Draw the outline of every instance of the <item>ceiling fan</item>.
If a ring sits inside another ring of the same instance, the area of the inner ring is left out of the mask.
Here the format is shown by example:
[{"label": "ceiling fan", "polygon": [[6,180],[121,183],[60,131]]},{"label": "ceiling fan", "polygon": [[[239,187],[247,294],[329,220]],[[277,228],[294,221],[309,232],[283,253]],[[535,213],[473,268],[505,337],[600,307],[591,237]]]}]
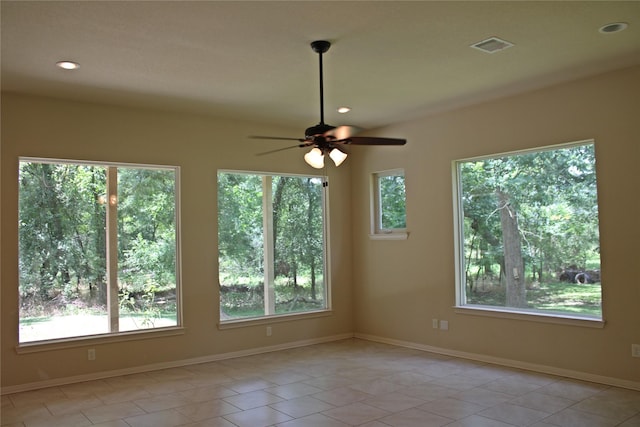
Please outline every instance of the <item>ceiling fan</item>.
[{"label": "ceiling fan", "polygon": [[261,154],[267,154],[297,147],[313,147],[310,151],[304,155],[304,159],[310,166],[319,169],[324,167],[324,157],[327,153],[338,167],[347,157],[347,154],[339,149],[339,145],[403,145],[407,143],[405,139],[358,136],[354,136],[356,128],[349,126],[343,126],[335,127],[324,122],[324,96],[322,55],[329,50],[331,45],[329,41],[319,40],[311,43],[311,47],[319,56],[320,98],[320,123],[305,129],[304,138],[277,137],[269,136],[251,136],[251,138],[258,139],[281,140],[295,140],[300,144],[271,151]]}]

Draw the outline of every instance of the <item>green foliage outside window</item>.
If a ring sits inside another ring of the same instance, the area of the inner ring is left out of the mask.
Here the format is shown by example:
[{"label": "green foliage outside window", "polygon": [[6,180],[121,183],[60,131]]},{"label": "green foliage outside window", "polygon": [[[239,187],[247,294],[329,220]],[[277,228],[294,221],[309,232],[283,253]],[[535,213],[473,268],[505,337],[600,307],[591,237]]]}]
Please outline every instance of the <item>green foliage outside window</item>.
[{"label": "green foliage outside window", "polygon": [[458,162],[460,232],[462,249],[460,253],[462,304],[494,306],[601,318],[601,300],[598,210],[594,145],[590,143]]},{"label": "green foliage outside window", "polygon": [[221,320],[264,316],[316,310],[326,308],[326,290],[324,256],[324,220],[322,180],[317,177],[283,176],[220,172],[218,176],[218,234],[219,256],[220,310]]},{"label": "green foliage outside window", "polygon": [[372,173],[372,217],[371,232],[375,235],[390,235],[396,233],[404,233],[407,227],[406,220],[406,195],[404,171],[401,169]]},{"label": "green foliage outside window", "polygon": [[394,229],[402,229],[406,228],[406,212],[405,179],[404,174],[399,174],[384,175],[378,177],[380,199],[381,221],[381,229],[389,230]]},{"label": "green foliage outside window", "polygon": [[[19,254],[20,342],[47,340],[165,326],[177,325],[176,278],[176,178],[174,169],[126,167],[31,160],[22,160],[19,165]],[[109,233],[113,234],[117,243],[117,271],[112,272],[117,278],[118,307],[108,311],[108,281],[106,245]],[[107,172],[110,167],[117,169],[118,192],[116,196],[117,230],[109,229],[107,222],[108,191],[107,186]],[[109,315],[119,317],[119,331],[110,330]]]}]

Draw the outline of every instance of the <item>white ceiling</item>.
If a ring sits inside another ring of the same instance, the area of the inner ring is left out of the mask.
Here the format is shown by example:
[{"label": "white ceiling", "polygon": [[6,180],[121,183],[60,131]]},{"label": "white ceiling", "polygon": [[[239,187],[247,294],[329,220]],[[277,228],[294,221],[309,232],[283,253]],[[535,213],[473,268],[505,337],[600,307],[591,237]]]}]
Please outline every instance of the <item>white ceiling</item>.
[{"label": "white ceiling", "polygon": [[[349,124],[370,128],[613,69],[640,63],[640,1],[463,2],[453,1],[298,1],[192,1],[157,2],[153,1],[1,1],[2,90],[112,104],[129,105],[252,119],[305,128],[319,121],[318,57],[308,45],[315,39],[331,40],[332,48],[324,55],[326,122],[336,125]],[[468,46],[494,35],[515,44],[512,48],[489,55]],[[622,20],[630,25],[623,33],[599,34],[600,26]],[[82,65],[77,71],[66,72],[53,66],[58,60],[77,60]],[[354,110],[343,117],[334,111],[339,105],[348,105]]]}]

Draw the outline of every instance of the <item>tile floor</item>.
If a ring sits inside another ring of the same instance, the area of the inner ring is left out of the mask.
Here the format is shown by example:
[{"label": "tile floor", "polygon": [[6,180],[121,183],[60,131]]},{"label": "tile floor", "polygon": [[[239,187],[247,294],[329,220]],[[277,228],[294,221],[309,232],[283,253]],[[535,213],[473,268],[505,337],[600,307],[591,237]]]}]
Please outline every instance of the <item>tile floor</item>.
[{"label": "tile floor", "polygon": [[89,426],[112,427],[160,427],[179,426],[202,427],[331,427],[354,426],[379,427],[445,426],[454,427],[498,427],[521,426],[545,427],[640,426],[640,392],[491,365],[356,339],[341,341],[234,359],[44,389],[2,396],[2,426],[21,427],[74,427]]}]

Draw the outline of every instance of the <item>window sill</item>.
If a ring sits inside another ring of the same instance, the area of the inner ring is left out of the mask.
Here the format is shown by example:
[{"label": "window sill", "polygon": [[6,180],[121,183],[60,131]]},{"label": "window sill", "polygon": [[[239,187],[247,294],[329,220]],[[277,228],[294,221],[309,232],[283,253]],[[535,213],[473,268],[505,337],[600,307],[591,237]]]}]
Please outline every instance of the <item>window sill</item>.
[{"label": "window sill", "polygon": [[370,234],[369,236],[371,240],[407,240],[410,233],[406,232],[391,232],[389,233]]},{"label": "window sill", "polygon": [[332,310],[320,310],[318,311],[278,315],[240,319],[236,319],[220,321],[218,325],[219,330],[231,329],[259,325],[277,323],[314,318],[331,316],[333,314]]},{"label": "window sill", "polygon": [[459,314],[498,318],[556,324],[595,328],[603,328],[605,325],[605,321],[601,319],[591,318],[561,314],[551,314],[536,312],[508,310],[497,307],[481,306],[455,306],[454,311]]},{"label": "window sill", "polygon": [[129,331],[116,334],[93,335],[44,341],[38,341],[23,343],[19,344],[16,348],[17,354],[24,354],[41,352],[72,348],[91,346],[110,343],[138,340],[179,335],[185,334],[185,327],[176,327],[158,328],[150,330],[136,331]]}]

